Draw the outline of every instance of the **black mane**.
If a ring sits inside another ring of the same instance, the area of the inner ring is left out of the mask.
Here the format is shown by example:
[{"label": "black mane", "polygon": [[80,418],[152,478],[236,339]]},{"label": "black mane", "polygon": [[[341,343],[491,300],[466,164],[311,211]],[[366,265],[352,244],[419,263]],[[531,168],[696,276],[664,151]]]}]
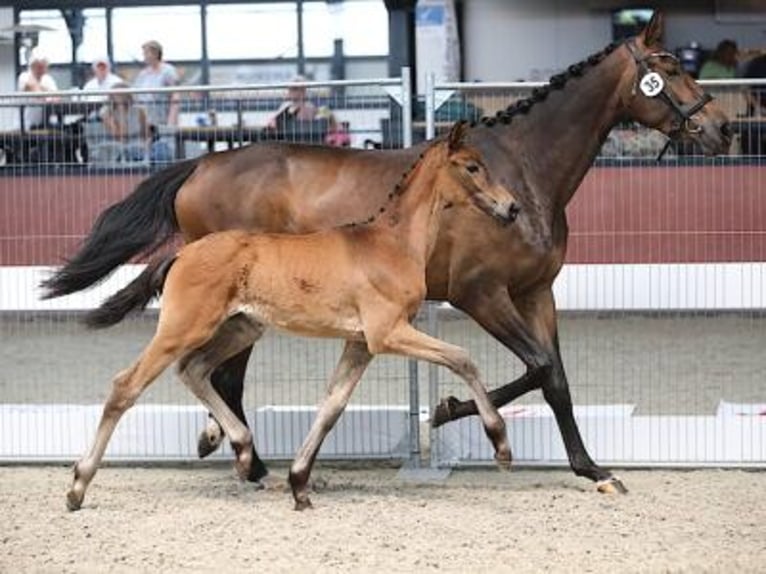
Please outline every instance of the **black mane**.
[{"label": "black mane", "polygon": [[570,78],[582,76],[589,67],[594,67],[615,50],[623,42],[613,42],[602,50],[577,63],[571,65],[564,71],[550,77],[547,85],[533,89],[531,96],[517,101],[511,104],[503,110],[498,111],[494,117],[483,117],[477,122],[471,122],[472,127],[479,123],[490,127],[499,122],[503,124],[509,124],[514,116],[521,114],[527,114],[535,103],[545,100],[551,91],[563,89]]}]

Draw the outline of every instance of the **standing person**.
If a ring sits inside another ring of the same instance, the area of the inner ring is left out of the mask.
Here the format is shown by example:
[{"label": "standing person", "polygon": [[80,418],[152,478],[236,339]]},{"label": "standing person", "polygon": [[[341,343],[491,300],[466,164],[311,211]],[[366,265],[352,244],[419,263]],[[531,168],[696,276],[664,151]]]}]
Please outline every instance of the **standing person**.
[{"label": "standing person", "polygon": [[[109,96],[109,102],[102,112],[101,117],[110,140],[104,143],[109,144],[109,160],[133,162],[144,160],[149,143],[149,130],[145,108],[134,105],[133,96],[128,93],[114,93]],[[112,87],[116,89],[130,87],[125,83],[118,83]]]},{"label": "standing person", "polygon": [[[83,91],[93,92],[110,90],[118,84],[124,84],[124,80],[118,75],[111,72],[111,64],[107,58],[98,58],[92,62],[92,68],[93,76],[83,87]],[[106,95],[98,99],[106,101]]]},{"label": "standing person", "polygon": [[[150,154],[151,162],[167,162],[173,159],[173,143],[172,138],[162,137],[159,126],[178,126],[179,98],[178,93],[156,92],[152,93],[137,94],[136,100],[145,107],[153,138]],[[175,67],[163,60],[163,48],[159,42],[152,40],[142,45],[145,66],[136,77],[133,83],[133,88],[164,88],[178,85],[179,79]]]},{"label": "standing person", "polygon": [[699,79],[728,79],[736,77],[737,73],[737,65],[738,47],[735,41],[728,39],[724,39],[718,45],[715,50],[704,64],[700,70]]},{"label": "standing person", "polygon": [[[17,83],[17,87],[18,91],[27,92],[36,92],[57,91],[58,87],[54,79],[48,72],[49,60],[42,52],[33,49],[28,65],[28,69],[19,75]],[[38,105],[27,105],[24,109],[23,121],[25,130],[43,128],[48,124],[44,106]]]}]

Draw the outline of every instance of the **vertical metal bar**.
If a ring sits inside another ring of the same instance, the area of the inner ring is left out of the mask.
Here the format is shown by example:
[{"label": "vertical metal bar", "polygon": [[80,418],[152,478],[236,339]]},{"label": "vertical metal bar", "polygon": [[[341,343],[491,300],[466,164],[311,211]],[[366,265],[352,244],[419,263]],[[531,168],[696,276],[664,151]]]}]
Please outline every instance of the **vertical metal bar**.
[{"label": "vertical metal bar", "polygon": [[431,141],[435,136],[435,75],[431,72],[426,75],[425,98],[425,109],[426,131],[426,139]]},{"label": "vertical metal bar", "polygon": [[404,148],[412,146],[413,137],[412,130],[412,108],[413,104],[412,99],[412,89],[410,75],[410,71],[408,67],[402,67],[401,71],[402,89],[402,142]]},{"label": "vertical metal bar", "polygon": [[[433,363],[429,363],[428,370],[428,388],[429,406],[431,409],[438,404],[439,398],[439,368]],[[429,426],[429,459],[431,468],[438,468],[440,465],[440,454],[438,444],[438,430],[432,426]],[[438,338],[438,318],[439,313],[438,304],[434,302],[429,302],[427,308],[427,333]],[[430,137],[429,138],[433,137],[433,133]]]}]

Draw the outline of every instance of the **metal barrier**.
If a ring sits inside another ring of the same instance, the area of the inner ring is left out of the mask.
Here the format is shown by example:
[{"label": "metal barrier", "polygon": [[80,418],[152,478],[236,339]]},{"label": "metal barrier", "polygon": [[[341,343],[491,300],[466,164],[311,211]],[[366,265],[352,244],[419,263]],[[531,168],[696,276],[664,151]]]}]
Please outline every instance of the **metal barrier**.
[{"label": "metal barrier", "polygon": [[[569,209],[571,231],[568,261],[556,283],[562,350],[585,443],[598,462],[647,465],[766,464],[765,314],[766,211],[761,123],[746,115],[745,90],[766,87],[766,82],[715,81],[706,86],[722,100],[738,132],[732,158],[704,159],[691,149],[673,148],[659,167],[653,162],[665,139],[636,125],[614,129]],[[148,136],[113,137],[102,120],[113,104],[63,92],[51,103],[30,95],[0,94],[0,227],[0,330],[3,340],[3,365],[0,383],[0,460],[72,459],[81,455],[92,435],[112,375],[136,356],[153,331],[154,311],[126,321],[106,334],[87,332],[75,322],[77,315],[117,289],[138,271],[127,264],[105,283],[89,291],[53,301],[41,302],[36,286],[49,268],[75,249],[96,216],[161,164],[258,141],[283,140],[369,147],[400,147],[441,132],[457,119],[492,115],[539,84],[432,84],[427,89],[424,116],[411,117],[410,87],[398,79],[305,84],[319,121],[287,123],[273,118],[291,84],[173,88],[153,93],[176,94],[180,127],[161,127]],[[463,397],[463,388],[448,372],[394,359],[376,359],[322,453],[332,457],[396,457],[418,462],[421,407],[450,394]],[[259,450],[265,457],[290,458],[302,441],[340,350],[339,343],[302,340],[271,334],[258,344],[251,359],[245,399]],[[196,436],[207,415],[168,372],[121,423],[108,453],[112,459],[187,459],[194,456]],[[467,319],[445,305],[427,305],[422,319],[430,331],[471,350],[488,385],[494,388],[523,374],[522,363]],[[567,464],[557,429],[540,393],[532,393],[505,409],[517,461],[538,464]],[[431,465],[444,466],[492,460],[488,444],[476,419],[464,419],[430,434]],[[20,106],[46,105],[54,118],[37,129],[23,124]],[[653,227],[644,209],[665,214],[672,227]],[[707,201],[698,220],[678,206]],[[140,98],[148,91],[124,90],[147,110],[152,104]],[[635,200],[649,188],[654,190],[640,210]]]},{"label": "metal barrier", "polygon": [[[128,320],[106,333],[90,333],[76,322],[77,315],[126,283],[140,267],[126,264],[104,283],[88,291],[49,301],[39,301],[38,284],[51,267],[75,251],[98,213],[132,191],[137,183],[163,164],[257,141],[294,141],[335,145],[392,147],[410,144],[410,89],[406,72],[403,79],[246,86],[184,87],[161,90],[119,90],[95,94],[0,94],[0,147],[3,151],[0,172],[0,326],[3,343],[2,379],[0,383],[0,460],[71,459],[81,456],[92,437],[113,375],[132,362],[153,332],[156,310]],[[246,386],[245,404],[259,451],[267,458],[291,458],[304,438],[342,347],[338,341],[309,341],[270,333],[258,344],[252,356]],[[396,357],[375,360],[347,411],[321,453],[336,458],[407,458],[419,445],[408,404],[413,367]],[[206,413],[168,370],[146,393],[120,424],[107,454],[112,459],[187,459],[196,456],[196,436],[206,423]],[[305,87],[315,117],[283,117],[278,113],[289,89]],[[177,127],[160,126],[149,133],[144,123],[164,118],[175,105],[180,118]]]},{"label": "metal barrier", "polygon": [[[704,81],[731,117],[736,134],[731,158],[702,158],[693,148],[674,146],[660,165],[655,159],[665,143],[665,136],[636,125],[620,126],[612,131],[568,209],[570,236],[567,261],[555,284],[562,352],[583,439],[595,461],[623,465],[766,465],[766,355],[762,350],[766,337],[766,199],[765,138],[760,118],[747,116],[746,93],[766,90],[766,81]],[[424,136],[432,137],[457,119],[490,116],[541,84],[429,84]],[[532,464],[568,464],[553,414],[537,391],[503,408],[516,460]],[[435,335],[469,348],[490,388],[520,377],[524,365],[459,312],[436,306],[429,310]],[[444,466],[491,461],[493,453],[476,416],[446,425],[431,434],[431,465]],[[433,368],[429,374],[432,406],[448,394],[466,398],[463,388],[449,373]]]}]

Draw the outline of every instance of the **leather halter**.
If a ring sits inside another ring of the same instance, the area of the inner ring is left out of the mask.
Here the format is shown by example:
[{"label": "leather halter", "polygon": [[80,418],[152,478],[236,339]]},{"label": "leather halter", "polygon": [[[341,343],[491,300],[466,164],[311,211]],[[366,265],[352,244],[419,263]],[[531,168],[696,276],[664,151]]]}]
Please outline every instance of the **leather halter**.
[{"label": "leather halter", "polygon": [[[663,88],[656,96],[664,102],[676,113],[678,120],[668,135],[669,139],[657,158],[658,162],[667,150],[671,141],[677,138],[684,131],[689,134],[695,134],[701,132],[701,127],[693,120],[693,116],[697,113],[709,102],[714,98],[705,92],[695,101],[687,105],[680,104],[667,88],[668,82],[663,78]],[[669,52],[665,51],[652,52],[642,56],[632,40],[625,43],[637,66],[638,72],[633,89],[634,94],[643,77],[652,72],[657,73],[648,66],[647,61],[657,57],[667,57],[677,60],[676,56]]]}]

